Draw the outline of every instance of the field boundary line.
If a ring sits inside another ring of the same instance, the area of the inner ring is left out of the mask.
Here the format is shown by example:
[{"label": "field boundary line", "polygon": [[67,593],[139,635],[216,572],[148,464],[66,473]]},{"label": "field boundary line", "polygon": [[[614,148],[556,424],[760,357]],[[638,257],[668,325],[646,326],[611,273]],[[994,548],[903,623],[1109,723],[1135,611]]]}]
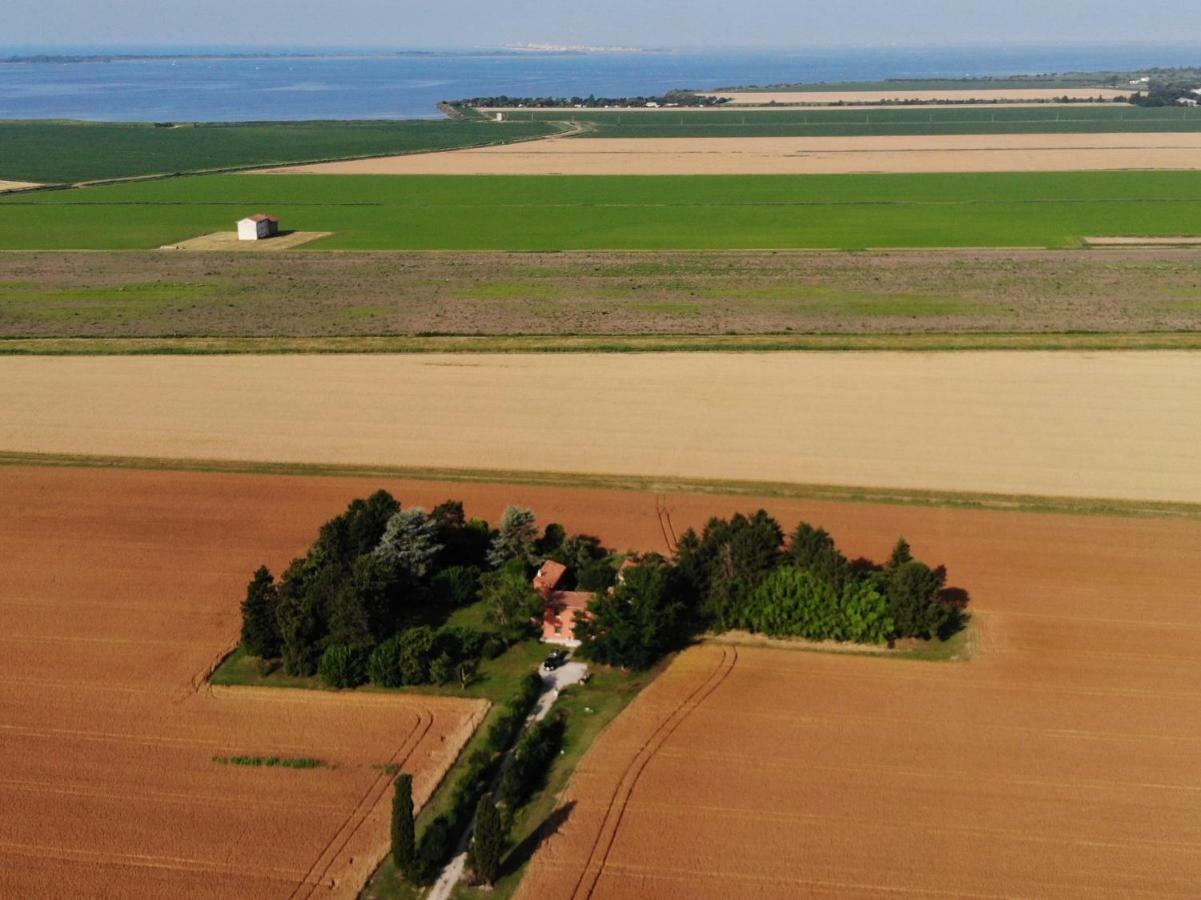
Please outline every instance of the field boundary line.
[{"label": "field boundary line", "polygon": [[500,484],[560,488],[781,499],[833,503],[928,507],[1049,514],[1201,520],[1201,504],[1160,501],[1135,501],[1122,499],[962,492],[886,487],[704,479],[634,475],[508,470],[436,468],[349,464],[90,455],[0,450],[0,467],[87,468],[197,472],[219,474],[294,477],[329,477]]},{"label": "field boundary line", "polygon": [[[331,868],[347,845],[370,816],[382,798],[395,777],[382,768],[293,890],[288,898],[310,897],[324,881]],[[417,750],[431,729],[436,715],[427,707],[421,704],[418,709],[418,720],[404,742],[387,761],[387,765],[403,766]]]},{"label": "field boundary line", "polygon": [[667,718],[657,726],[625,769],[614,793],[611,797],[587,860],[572,892],[572,898],[590,899],[606,865],[630,799],[646,767],[674,732],[725,680],[732,671],[738,659],[737,647],[723,648],[718,664],[699,686],[692,691],[681,705],[671,712]]},{"label": "field boundary line", "polygon": [[[295,337],[214,336],[164,337],[96,337],[0,336],[0,356],[147,356],[385,354],[564,354],[748,352],[957,352],[1034,351],[1045,352],[1078,351],[1113,352],[1167,350],[1201,350],[1201,331],[1135,331],[1131,332],[829,333],[795,334],[754,333],[734,334],[610,334],[478,335],[456,334],[418,335],[366,335]],[[1104,253],[1117,248],[1098,248],[1080,253]],[[365,251],[329,251],[336,253],[356,253]]]}]

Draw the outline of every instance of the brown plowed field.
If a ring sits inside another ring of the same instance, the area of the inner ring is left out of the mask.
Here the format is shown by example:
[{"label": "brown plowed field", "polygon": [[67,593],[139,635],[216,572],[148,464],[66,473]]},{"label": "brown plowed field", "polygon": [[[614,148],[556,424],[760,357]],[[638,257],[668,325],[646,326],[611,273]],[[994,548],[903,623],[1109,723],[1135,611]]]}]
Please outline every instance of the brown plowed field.
[{"label": "brown plowed field", "polygon": [[1193,170],[1201,168],[1201,134],[1120,133],[1116,134],[1032,134],[873,136],[842,137],[592,138],[584,140],[553,138],[508,145],[346,161],[261,170],[265,174],[484,175],[650,175],[922,173],[1141,170]]},{"label": "brown plowed field", "polygon": [[1189,573],[1201,566],[1201,525],[1190,523],[923,510],[788,504],[771,507],[788,524],[800,513],[830,529],[850,551],[880,557],[902,531],[921,557],[949,564],[951,580],[972,590],[976,649],[970,662],[938,663],[708,644],[688,651],[617,720],[583,760],[561,801],[566,820],[535,856],[519,895],[526,898],[672,898],[950,896],[963,897],[1063,897],[1198,896],[1201,886],[1201,617]]},{"label": "brown plowed field", "polygon": [[[387,849],[390,778],[374,766],[396,763],[414,774],[417,800],[425,800],[482,713],[478,703],[435,698],[252,689],[209,689],[203,679],[211,664],[238,638],[238,599],[251,570],[265,560],[277,570],[307,545],[319,523],[344,506],[346,497],[282,495],[239,480],[145,479],[135,475],[7,469],[0,472],[0,805],[0,896],[18,898],[89,896],[223,898],[353,896]],[[331,767],[307,770],[219,765],[212,756],[319,757]]]},{"label": "brown plowed field", "polygon": [[405,466],[735,480],[1201,503],[1201,355],[1184,352],[872,353],[546,354],[0,358],[0,450],[39,453]]},{"label": "brown plowed field", "polygon": [[[1058,516],[701,496],[669,496],[676,528],[765,504],[787,527],[803,518],[829,528],[849,554],[882,557],[903,532],[921,557],[949,565],[951,582],[972,590],[977,648],[968,663],[931,663],[708,645],[685,654],[619,719],[585,760],[568,790],[566,821],[535,858],[522,893],[529,898],[569,898],[579,881],[597,897],[878,896],[882,894],[1072,896],[1195,895],[1201,883],[1201,618],[1191,573],[1201,568],[1201,523]],[[285,896],[353,805],[342,785],[366,790],[368,761],[413,744],[413,707],[360,707],[387,701],[321,695],[191,694],[191,676],[236,629],[234,592],[262,559],[277,565],[301,546],[317,522],[381,485],[412,506],[461,496],[471,514],[494,518],[512,501],[622,548],[665,549],[653,495],[523,486],[158,472],[0,468],[0,602],[12,651],[0,656],[0,710],[4,710],[0,894],[18,896],[76,893]],[[323,754],[341,765],[331,771],[242,770],[208,763],[211,753]],[[93,647],[93,637],[127,642],[110,658]],[[104,683],[74,674],[79,671],[109,673]],[[323,818],[325,831],[305,827],[304,818]]]}]

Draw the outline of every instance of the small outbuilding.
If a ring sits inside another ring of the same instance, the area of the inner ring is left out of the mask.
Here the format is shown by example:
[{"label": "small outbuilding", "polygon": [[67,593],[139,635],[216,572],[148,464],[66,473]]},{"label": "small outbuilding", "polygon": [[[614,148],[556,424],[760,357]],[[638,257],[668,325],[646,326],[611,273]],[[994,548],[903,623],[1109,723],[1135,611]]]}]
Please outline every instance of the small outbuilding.
[{"label": "small outbuilding", "polygon": [[279,234],[279,223],[277,218],[264,214],[255,214],[240,220],[237,224],[238,239],[242,241],[262,240]]}]

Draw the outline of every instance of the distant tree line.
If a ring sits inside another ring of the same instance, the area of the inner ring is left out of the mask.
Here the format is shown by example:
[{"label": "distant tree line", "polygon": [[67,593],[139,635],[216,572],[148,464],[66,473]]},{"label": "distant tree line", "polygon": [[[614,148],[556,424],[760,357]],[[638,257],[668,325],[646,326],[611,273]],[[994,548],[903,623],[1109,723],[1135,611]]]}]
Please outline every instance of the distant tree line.
[{"label": "distant tree line", "polygon": [[[292,562],[277,582],[265,566],[253,573],[243,605],[242,646],[248,654],[268,660],[280,659],[287,675],[318,676],[331,687],[350,688],[368,682],[387,687],[471,682],[480,660],[495,658],[514,642],[535,634],[544,603],[530,582],[534,572],[545,559],[556,559],[568,566],[573,579],[566,587],[582,584],[604,587],[615,577],[610,551],[592,536],[570,535],[557,523],[539,531],[533,512],[510,506],[496,529],[483,520],[466,518],[461,502],[448,501],[428,512],[419,508],[404,509],[387,491],[351,503],[345,512],[324,524],[308,553]],[[444,623],[457,608],[483,601],[489,629],[451,627]]]},{"label": "distant tree line", "polygon": [[520,97],[504,95],[468,98],[449,101],[449,105],[458,108],[501,108],[524,107],[568,108],[624,108],[645,107],[649,104],[674,107],[693,107],[697,108],[721,106],[729,102],[729,98],[683,92],[670,92],[664,95],[653,96],[599,97],[592,95],[585,97]]}]

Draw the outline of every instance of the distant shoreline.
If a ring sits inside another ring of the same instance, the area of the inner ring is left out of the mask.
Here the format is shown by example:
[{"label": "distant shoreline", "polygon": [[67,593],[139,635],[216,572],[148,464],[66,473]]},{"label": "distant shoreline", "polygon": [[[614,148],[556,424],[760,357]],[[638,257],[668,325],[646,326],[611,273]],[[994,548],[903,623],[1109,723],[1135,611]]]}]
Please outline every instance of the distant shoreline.
[{"label": "distant shoreline", "polygon": [[441,57],[476,57],[582,56],[611,53],[616,54],[666,53],[674,51],[649,49],[530,46],[472,50],[407,50],[367,52],[350,50],[343,52],[334,51],[308,52],[301,51],[257,52],[182,53],[50,54],[12,55],[0,58],[0,64],[94,64],[132,62],[227,60],[352,59],[386,59],[416,57],[432,58]]}]

